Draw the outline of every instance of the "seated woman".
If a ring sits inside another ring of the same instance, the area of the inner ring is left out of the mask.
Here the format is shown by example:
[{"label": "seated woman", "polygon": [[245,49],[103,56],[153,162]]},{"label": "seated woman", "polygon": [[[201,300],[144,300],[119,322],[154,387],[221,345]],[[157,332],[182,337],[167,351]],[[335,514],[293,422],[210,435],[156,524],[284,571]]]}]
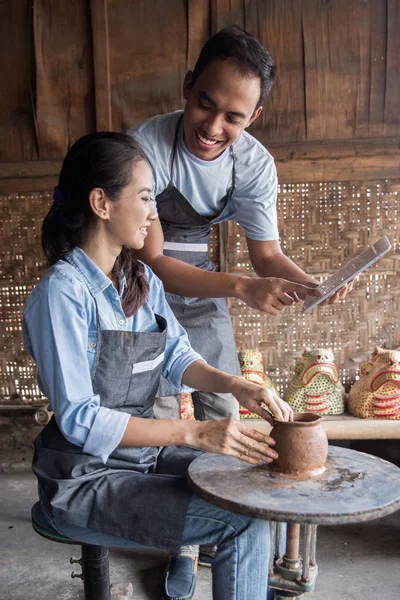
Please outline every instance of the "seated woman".
[{"label": "seated woman", "polygon": [[[208,504],[189,489],[186,480],[187,465],[203,450],[234,456],[253,464],[270,463],[276,456],[272,439],[235,421],[178,421],[153,419],[153,401],[162,375],[181,391],[195,389],[232,393],[244,407],[265,417],[262,401],[277,419],[292,419],[291,409],[273,391],[212,368],[191,348],[186,335],[166,303],[162,284],[149,268],[133,258],[131,250],[142,248],[148,229],[157,216],[152,198],[152,173],[137,142],[128,135],[107,132],[87,135],[76,142],[65,157],[52,205],[43,223],[42,245],[50,267],[31,293],[24,312],[23,332],[25,347],[36,361],[40,388],[49,400],[54,416],[35,441],[34,472],[38,478],[41,503],[50,524],[63,534],[81,540],[89,532],[117,536],[137,545],[152,546],[175,554],[182,545],[217,543],[218,551],[213,563],[213,599],[266,600],[269,544],[268,523],[229,512]],[[165,583],[164,598],[178,597],[177,582]],[[187,597],[193,596],[194,578]]]}]

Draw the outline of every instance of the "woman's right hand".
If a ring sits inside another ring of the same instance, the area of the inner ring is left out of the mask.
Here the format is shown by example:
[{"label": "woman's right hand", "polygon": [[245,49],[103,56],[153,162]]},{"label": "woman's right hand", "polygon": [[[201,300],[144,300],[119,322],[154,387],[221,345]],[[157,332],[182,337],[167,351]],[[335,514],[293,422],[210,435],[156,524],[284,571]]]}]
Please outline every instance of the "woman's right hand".
[{"label": "woman's right hand", "polygon": [[226,419],[214,421],[200,421],[196,423],[194,435],[195,439],[191,441],[190,445],[207,452],[222,454],[235,457],[254,465],[266,463],[270,463],[277,458],[277,454],[270,446],[275,446],[275,441],[270,437],[233,419]]}]

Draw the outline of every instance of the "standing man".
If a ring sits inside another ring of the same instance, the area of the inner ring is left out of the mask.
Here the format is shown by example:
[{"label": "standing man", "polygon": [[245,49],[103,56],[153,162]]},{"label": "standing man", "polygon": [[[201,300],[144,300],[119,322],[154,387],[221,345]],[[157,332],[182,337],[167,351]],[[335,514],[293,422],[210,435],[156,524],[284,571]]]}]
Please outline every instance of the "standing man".
[{"label": "standing man", "polygon": [[[258,40],[238,27],[230,27],[220,31],[205,44],[193,71],[188,72],[184,81],[183,94],[186,101],[185,110],[154,117],[129,129],[141,142],[153,171],[155,193],[159,218],[147,237],[144,248],[139,255],[163,281],[169,303],[178,319],[188,332],[192,346],[212,365],[232,374],[240,374],[231,320],[225,297],[236,297],[253,307],[273,315],[294,302],[297,294],[300,298],[312,293],[317,283],[283,254],[280,247],[276,213],[277,177],[273,159],[266,149],[245,130],[262,112],[262,103],[272,86],[275,71],[271,56]],[[207,254],[212,225],[227,220],[237,221],[245,231],[250,259],[258,278],[216,272]],[[194,393],[195,414],[198,419],[238,417],[237,402],[225,395]],[[179,418],[179,396],[172,398],[176,390],[162,382],[156,416],[166,418]]]},{"label": "standing man", "polygon": [[[276,213],[277,177],[273,158],[257,140],[244,130],[261,115],[263,101],[273,85],[274,69],[270,54],[257,39],[240,28],[233,26],[219,31],[204,45],[193,71],[189,71],[184,79],[183,93],[186,103],[184,110],[151,118],[131,128],[130,132],[140,140],[152,169],[159,217],[150,230],[139,256],[163,280],[169,303],[179,321],[187,330],[192,346],[213,366],[235,375],[240,374],[232,325],[225,297],[237,297],[252,307],[273,315],[309,294],[319,294],[314,289],[318,283],[283,254],[280,247]],[[207,255],[212,225],[228,220],[237,221],[245,231],[250,259],[258,278],[216,272]],[[196,419],[238,418],[238,403],[229,395],[195,392],[193,396]],[[171,566],[169,591],[164,590],[164,598],[191,598],[194,591],[191,575],[176,563]],[[161,418],[179,418],[179,394],[164,381],[161,385],[156,403],[156,417]],[[334,299],[340,299],[345,292],[341,292]]]}]

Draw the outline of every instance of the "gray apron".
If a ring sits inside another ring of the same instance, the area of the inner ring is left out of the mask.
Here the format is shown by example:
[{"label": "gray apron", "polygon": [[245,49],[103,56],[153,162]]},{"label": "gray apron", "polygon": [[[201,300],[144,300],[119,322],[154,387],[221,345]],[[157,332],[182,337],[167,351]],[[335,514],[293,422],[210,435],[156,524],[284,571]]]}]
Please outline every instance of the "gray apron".
[{"label": "gray apron", "polygon": [[[66,440],[53,417],[35,441],[35,453],[33,461],[33,470],[39,481],[39,491],[43,507],[47,514],[67,523],[129,539],[141,544],[159,548],[172,553],[179,552],[188,504],[192,494],[186,482],[186,474],[189,463],[201,452],[185,446],[137,448],[116,448],[105,464],[97,457],[84,453],[82,449]],[[99,336],[92,377],[94,394],[99,394],[101,406],[126,412],[135,417],[153,418],[153,406],[162,368],[162,358],[166,341],[167,325],[164,318],[156,316],[160,332],[132,332],[101,329],[100,316],[97,312]]]},{"label": "gray apron", "polygon": [[[186,330],[192,347],[212,366],[233,375],[241,375],[231,319],[225,298],[199,298],[185,297],[167,293],[166,298],[177,319]],[[200,215],[191,205],[173,183],[173,171],[179,131],[182,121],[182,115],[176,125],[170,172],[170,182],[166,189],[157,196],[157,209],[164,235],[164,254],[183,261],[196,267],[209,271],[215,271],[215,267],[208,257],[210,236],[213,222],[218,216],[208,218]],[[232,147],[230,147],[232,162],[232,183],[231,187],[221,202],[223,212],[235,188],[235,158]],[[162,376],[157,396],[166,396],[178,393]]]}]

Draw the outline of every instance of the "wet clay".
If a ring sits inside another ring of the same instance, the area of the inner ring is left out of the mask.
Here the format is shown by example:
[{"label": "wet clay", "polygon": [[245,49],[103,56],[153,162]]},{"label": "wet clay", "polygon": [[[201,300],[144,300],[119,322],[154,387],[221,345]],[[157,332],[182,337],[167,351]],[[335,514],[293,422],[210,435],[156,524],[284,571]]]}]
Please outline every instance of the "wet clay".
[{"label": "wet clay", "polygon": [[274,448],[279,456],[270,467],[286,477],[297,479],[308,479],[319,475],[324,472],[328,451],[328,440],[322,425],[323,418],[314,414],[306,413],[295,413],[293,422],[276,421],[270,435],[276,442]]}]

